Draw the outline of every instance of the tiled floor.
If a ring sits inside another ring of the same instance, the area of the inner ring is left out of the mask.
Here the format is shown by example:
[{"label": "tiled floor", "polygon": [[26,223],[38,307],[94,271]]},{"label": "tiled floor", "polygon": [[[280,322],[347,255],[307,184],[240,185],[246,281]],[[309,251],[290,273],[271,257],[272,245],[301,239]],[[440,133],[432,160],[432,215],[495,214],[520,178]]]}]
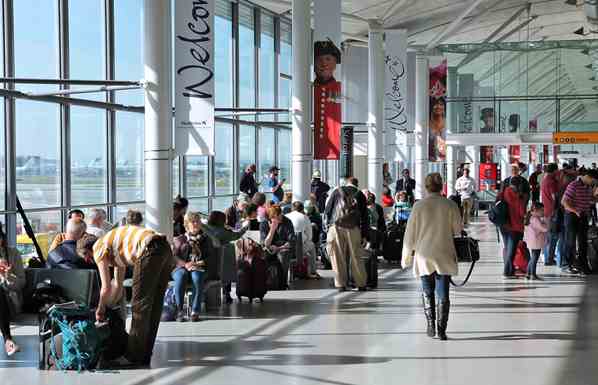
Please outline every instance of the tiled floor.
[{"label": "tiled floor", "polygon": [[[482,259],[467,286],[451,292],[452,308],[448,331],[449,341],[443,342],[426,337],[418,283],[410,274],[381,264],[380,287],[377,291],[336,293],[323,281],[305,284],[297,290],[268,293],[264,304],[236,304],[195,324],[162,323],[151,370],[85,373],[38,372],[36,368],[35,326],[19,326],[14,330],[25,351],[11,360],[0,354],[0,385],[48,384],[108,384],[131,385],[162,384],[328,384],[332,385],[435,384],[567,384],[575,375],[571,373],[572,362],[580,363],[573,348],[580,348],[576,339],[577,321],[584,292],[584,280],[561,275],[556,269],[539,267],[546,280],[530,282],[522,280],[502,281],[502,270],[494,228],[483,224],[472,225],[470,233],[481,240]],[[579,383],[592,384],[597,380]]]}]

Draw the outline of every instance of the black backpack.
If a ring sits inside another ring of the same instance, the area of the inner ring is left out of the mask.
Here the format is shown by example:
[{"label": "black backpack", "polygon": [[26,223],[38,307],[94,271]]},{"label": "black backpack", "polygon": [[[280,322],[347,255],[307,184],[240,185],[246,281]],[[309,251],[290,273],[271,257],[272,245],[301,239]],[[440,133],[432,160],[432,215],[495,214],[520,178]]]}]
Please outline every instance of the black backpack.
[{"label": "black backpack", "polygon": [[352,188],[346,187],[341,187],[339,190],[340,196],[335,208],[335,225],[342,228],[352,228],[359,227],[360,223],[360,215],[355,195],[357,194]]},{"label": "black backpack", "polygon": [[503,200],[498,200],[495,204],[488,212],[488,217],[491,222],[497,226],[501,227],[507,224],[509,219],[508,204]]}]

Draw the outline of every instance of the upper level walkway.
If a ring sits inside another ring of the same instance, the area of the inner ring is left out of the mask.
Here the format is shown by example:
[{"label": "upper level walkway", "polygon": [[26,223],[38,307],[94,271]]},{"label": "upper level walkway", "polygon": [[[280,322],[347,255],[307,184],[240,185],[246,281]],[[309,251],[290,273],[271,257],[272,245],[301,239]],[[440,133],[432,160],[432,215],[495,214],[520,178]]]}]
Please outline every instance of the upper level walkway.
[{"label": "upper level walkway", "polygon": [[425,335],[425,321],[421,305],[419,282],[413,279],[411,273],[389,268],[381,263],[379,290],[373,291],[336,293],[325,281],[307,282],[296,290],[268,293],[264,304],[235,304],[199,323],[165,323],[161,325],[151,370],[81,373],[37,372],[36,326],[16,326],[14,332],[25,351],[9,359],[0,353],[0,385],[45,384],[49,385],[96,384],[142,385],[155,384],[244,384],[382,385],[387,384],[489,385],[522,384],[597,384],[595,353],[598,343],[592,336],[598,332],[598,292],[594,277],[585,280],[560,274],[558,270],[540,265],[538,269],[544,281],[504,280],[494,228],[484,224],[473,224],[470,233],[481,240],[482,258],[466,288],[451,291],[452,306],[446,343]]}]

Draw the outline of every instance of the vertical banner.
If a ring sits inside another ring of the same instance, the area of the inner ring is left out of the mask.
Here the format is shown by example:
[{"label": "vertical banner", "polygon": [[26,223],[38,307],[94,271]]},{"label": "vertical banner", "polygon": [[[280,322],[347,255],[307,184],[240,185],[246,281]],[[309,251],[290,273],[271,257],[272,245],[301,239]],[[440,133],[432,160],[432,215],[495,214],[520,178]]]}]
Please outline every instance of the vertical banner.
[{"label": "vertical banner", "polygon": [[447,86],[447,59],[440,57],[430,57],[429,86],[429,162],[440,162],[446,160],[446,108]]},{"label": "vertical banner", "polygon": [[495,163],[481,163],[479,167],[479,187],[478,187],[480,191],[487,191],[496,190],[497,182],[499,179],[497,164]]},{"label": "vertical banner", "polygon": [[509,163],[510,165],[517,164],[520,162],[521,156],[521,146],[519,145],[511,145],[513,146],[509,146]]},{"label": "vertical banner", "polygon": [[[473,133],[473,104],[470,100],[465,102],[459,103],[457,108],[458,118],[458,133]],[[472,97],[474,88],[474,74],[462,74],[458,76],[458,97]]]},{"label": "vertical banner", "polygon": [[397,176],[397,162],[404,161],[402,154],[404,151],[398,147],[403,135],[409,128],[408,122],[407,101],[407,30],[387,30],[385,33],[385,75],[384,98],[384,119],[385,141],[385,156],[387,161],[391,162],[391,168]]},{"label": "vertical banner", "polygon": [[178,154],[195,155],[214,155],[214,4],[215,0],[175,0],[175,44],[174,48],[175,62],[175,123],[176,141],[175,148]]},{"label": "vertical banner", "polygon": [[492,146],[480,146],[480,163],[494,163],[494,147]]},{"label": "vertical banner", "polygon": [[341,142],[341,146],[340,167],[341,173],[340,177],[343,178],[349,177],[355,175],[353,174],[354,136],[354,128],[351,126],[342,127]]},{"label": "vertical banner", "polygon": [[313,97],[314,107],[314,160],[336,160],[340,159],[341,124],[342,120],[341,97],[341,83],[335,79],[341,75],[337,68],[341,63],[341,52],[339,48],[341,41],[341,0],[314,0],[314,7],[314,93]]}]

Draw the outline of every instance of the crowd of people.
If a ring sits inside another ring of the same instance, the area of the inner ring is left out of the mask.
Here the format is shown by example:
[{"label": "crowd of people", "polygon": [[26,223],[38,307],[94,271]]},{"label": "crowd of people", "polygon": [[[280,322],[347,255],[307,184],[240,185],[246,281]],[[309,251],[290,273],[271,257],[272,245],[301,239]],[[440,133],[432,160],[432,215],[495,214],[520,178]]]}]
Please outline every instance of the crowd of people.
[{"label": "crowd of people", "polygon": [[[204,214],[188,210],[189,202],[179,195],[173,202],[173,241],[143,226],[143,215],[130,209],[120,227],[107,223],[104,209],[90,209],[87,220],[82,210],[70,210],[65,232],[56,235],[49,250],[46,267],[54,269],[94,269],[98,271],[101,286],[96,314],[97,321],[105,320],[107,310],[122,300],[126,275],[132,278],[131,301],[132,321],[126,354],[118,360],[118,365],[149,365],[163,307],[164,295],[169,281],[173,281],[177,321],[201,321],[204,282],[218,280],[222,283],[222,297],[227,305],[233,302],[231,292],[238,276],[237,266],[239,250],[235,243],[249,231],[256,231],[269,257],[280,265],[280,289],[288,289],[292,282],[291,263],[295,257],[298,242],[307,261],[307,279],[321,279],[317,271],[318,258],[331,264],[334,274],[334,287],[341,293],[353,287],[360,291],[367,291],[368,275],[362,258],[364,250],[382,248],[387,227],[395,222],[404,224],[403,248],[399,251],[403,267],[413,266],[414,275],[421,280],[424,310],[428,322],[427,334],[445,340],[449,311],[449,278],[458,272],[453,239],[469,224],[476,184],[466,168],[455,183],[456,199],[448,199],[442,195],[444,183],[440,174],[432,173],[423,181],[427,196],[415,203],[415,182],[406,168],[394,185],[396,193],[391,192],[392,178],[385,174],[383,193],[379,200],[371,191],[360,190],[357,178],[349,177],[334,189],[323,181],[319,169],[313,172],[309,200],[295,201],[291,193],[283,192],[284,179],[279,179],[278,168],[272,167],[262,192],[255,178],[256,165],[249,165],[241,177],[240,194],[226,210]],[[543,252],[545,266],[558,264],[565,271],[576,274],[590,274],[587,256],[587,236],[589,221],[596,218],[595,203],[597,194],[598,170],[548,164],[537,168],[528,180],[521,175],[521,164],[511,166],[511,176],[502,181],[497,200],[505,202],[508,208],[508,221],[499,228],[503,241],[504,277],[515,277],[514,257],[522,240],[526,241],[530,255],[526,278],[538,280],[537,263]],[[5,234],[0,230],[0,327],[8,356],[20,351],[10,332],[10,316],[20,311],[25,277],[21,260],[16,250],[7,246]],[[191,289],[189,318],[185,309],[185,296],[188,285]]]}]

